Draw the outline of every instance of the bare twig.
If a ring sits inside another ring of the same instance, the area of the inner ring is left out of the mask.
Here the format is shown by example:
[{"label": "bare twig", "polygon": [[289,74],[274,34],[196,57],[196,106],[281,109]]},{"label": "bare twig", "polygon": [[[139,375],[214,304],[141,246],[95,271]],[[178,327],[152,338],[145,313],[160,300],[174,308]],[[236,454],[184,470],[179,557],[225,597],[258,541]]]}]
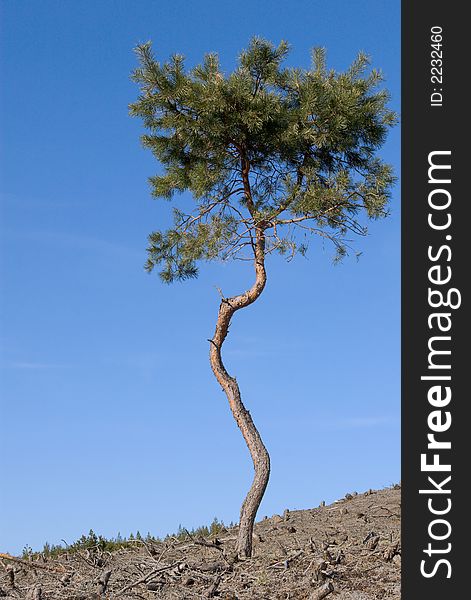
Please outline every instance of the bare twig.
[{"label": "bare twig", "polygon": [[0,553],[0,559],[6,560],[26,566],[30,568],[37,569],[41,569],[49,571],[58,572],[65,572],[66,570],[64,566],[60,564],[56,566],[40,564],[40,563],[34,561],[32,562],[12,556],[8,554],[4,553]]},{"label": "bare twig", "polygon": [[173,563],[164,567],[159,568],[153,570],[143,577],[138,580],[131,583],[126,586],[119,591],[118,591],[116,595],[121,595],[139,584],[148,582],[153,576],[159,573],[173,568],[177,566],[181,561],[177,561]]}]

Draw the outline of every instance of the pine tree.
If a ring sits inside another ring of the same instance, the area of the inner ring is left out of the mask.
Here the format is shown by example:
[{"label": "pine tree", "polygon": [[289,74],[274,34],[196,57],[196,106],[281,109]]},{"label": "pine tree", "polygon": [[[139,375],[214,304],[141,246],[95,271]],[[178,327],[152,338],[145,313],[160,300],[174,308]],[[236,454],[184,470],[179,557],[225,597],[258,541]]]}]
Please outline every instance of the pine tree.
[{"label": "pine tree", "polygon": [[141,137],[143,145],[151,150],[164,169],[163,173],[150,178],[152,193],[156,198],[172,199],[178,193],[191,192],[195,208],[188,212],[173,208],[174,224],[169,230],[152,232],[149,236],[147,271],[160,266],[160,276],[165,283],[197,277],[198,263],[215,260],[245,259],[252,262],[255,274],[254,284],[244,293],[221,300],[214,336],[210,341],[210,363],[215,376],[227,396],[231,410],[249,449],[255,470],[253,483],[242,505],[237,550],[240,557],[251,557],[253,523],[269,479],[270,459],[259,433],[243,403],[237,381],[229,375],[222,361],[221,351],[234,313],[257,301],[267,282],[266,259],[272,253],[281,253],[289,258],[307,251],[306,234],[318,235],[333,242],[338,259],[347,254],[347,234],[366,235],[366,221],[386,216],[393,179],[392,169],[376,155],[397,116],[387,107],[389,95],[381,86],[383,79],[380,72],[370,68],[368,57],[361,52],[348,70],[340,73],[327,68],[325,49],[313,49],[310,69],[285,67],[283,63],[289,49],[285,41],[276,46],[260,38],[254,38],[246,51],[241,52],[236,70],[226,76],[221,70],[217,53],[206,54],[201,65],[186,70],[183,56],[177,54],[161,65],[154,57],[150,43],[137,46],[139,64],[132,77],[140,88],[140,96],[130,107],[131,115],[142,118],[147,133]]}]

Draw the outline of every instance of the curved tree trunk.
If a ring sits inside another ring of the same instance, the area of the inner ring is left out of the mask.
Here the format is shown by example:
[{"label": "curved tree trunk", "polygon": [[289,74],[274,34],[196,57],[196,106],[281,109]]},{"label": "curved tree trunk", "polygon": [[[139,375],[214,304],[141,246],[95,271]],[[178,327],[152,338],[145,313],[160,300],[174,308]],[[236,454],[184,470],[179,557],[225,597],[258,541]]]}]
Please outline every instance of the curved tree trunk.
[{"label": "curved tree trunk", "polygon": [[210,362],[213,371],[228,399],[232,413],[241,431],[250,452],[253,461],[255,473],[251,487],[241,507],[239,532],[237,546],[238,557],[244,558],[252,556],[252,539],[253,527],[257,511],[268,483],[270,468],[270,459],[267,451],[249,413],[244,406],[236,379],[230,376],[226,370],[221,357],[221,351],[223,343],[227,335],[231,319],[235,312],[252,304],[261,294],[265,286],[267,278],[265,268],[265,241],[263,231],[257,229],[255,248],[255,270],[256,278],[252,287],[245,293],[231,298],[223,299],[220,305],[215,333],[211,341],[210,354]]}]

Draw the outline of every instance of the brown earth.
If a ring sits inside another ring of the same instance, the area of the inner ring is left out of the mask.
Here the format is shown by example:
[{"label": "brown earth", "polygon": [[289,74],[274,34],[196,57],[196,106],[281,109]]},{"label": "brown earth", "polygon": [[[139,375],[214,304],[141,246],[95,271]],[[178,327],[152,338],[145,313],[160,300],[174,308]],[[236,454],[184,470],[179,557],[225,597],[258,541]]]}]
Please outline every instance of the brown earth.
[{"label": "brown earth", "polygon": [[330,505],[307,510],[287,511],[256,523],[254,539],[254,557],[243,561],[233,561],[237,528],[221,530],[216,537],[179,539],[171,538],[161,542],[136,541],[133,547],[110,552],[95,550],[62,554],[54,559],[39,556],[29,561],[4,555],[0,560],[0,597],[8,599],[47,600],[112,600],[120,598],[187,600],[213,598],[221,600],[302,600],[361,600],[400,599],[401,548],[400,543],[400,486],[358,494],[347,494],[345,498]]}]

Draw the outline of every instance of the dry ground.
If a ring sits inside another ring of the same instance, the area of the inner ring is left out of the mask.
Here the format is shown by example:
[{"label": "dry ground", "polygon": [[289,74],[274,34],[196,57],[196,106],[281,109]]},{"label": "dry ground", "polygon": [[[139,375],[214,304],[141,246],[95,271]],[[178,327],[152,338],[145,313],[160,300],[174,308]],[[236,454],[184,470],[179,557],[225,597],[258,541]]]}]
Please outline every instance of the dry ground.
[{"label": "dry ground", "polygon": [[234,563],[233,554],[237,529],[223,530],[214,538],[167,539],[163,542],[148,542],[136,540],[135,546],[110,553],[93,550],[85,552],[65,553],[54,559],[41,557],[28,561],[11,557],[0,559],[0,598],[34,600],[86,600],[143,599],[188,600],[212,598],[224,600],[321,600],[326,597],[330,600],[399,600],[401,555],[400,536],[400,485],[391,488],[359,494],[347,494],[345,498],[330,505],[307,510],[291,511],[261,520],[255,527],[254,557],[249,560]]}]

